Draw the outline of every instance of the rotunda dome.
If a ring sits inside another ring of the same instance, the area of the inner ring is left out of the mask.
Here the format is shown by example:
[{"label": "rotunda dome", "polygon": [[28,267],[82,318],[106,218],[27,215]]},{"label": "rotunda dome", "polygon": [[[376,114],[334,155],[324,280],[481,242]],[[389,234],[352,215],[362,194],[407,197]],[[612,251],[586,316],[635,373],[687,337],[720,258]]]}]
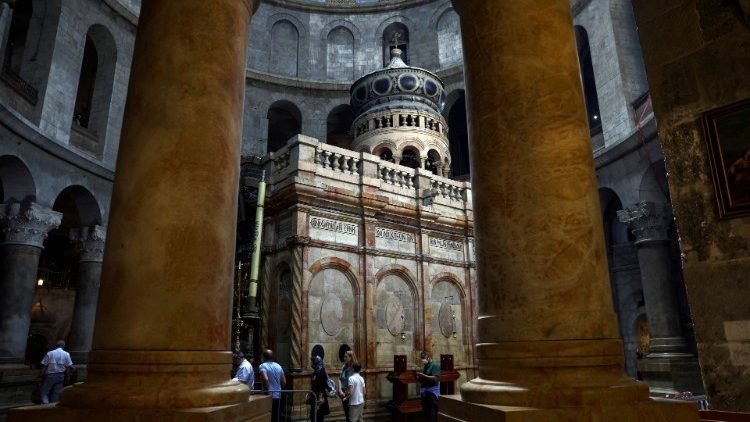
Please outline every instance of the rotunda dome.
[{"label": "rotunda dome", "polygon": [[357,80],[352,86],[350,91],[352,108],[356,116],[366,113],[373,113],[394,108],[428,111],[441,114],[445,101],[444,84],[438,76],[427,70],[406,65],[401,58],[401,51],[394,48],[391,52],[391,63],[383,69],[368,74]]}]

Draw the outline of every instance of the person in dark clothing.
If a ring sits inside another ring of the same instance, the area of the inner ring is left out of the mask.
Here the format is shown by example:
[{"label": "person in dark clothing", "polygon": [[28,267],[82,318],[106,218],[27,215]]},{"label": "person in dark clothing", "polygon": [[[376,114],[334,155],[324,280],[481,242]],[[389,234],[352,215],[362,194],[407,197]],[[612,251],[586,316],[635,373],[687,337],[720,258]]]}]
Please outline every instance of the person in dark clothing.
[{"label": "person in dark clothing", "polygon": [[421,385],[420,392],[422,399],[422,407],[424,416],[426,421],[433,422],[437,421],[438,403],[440,392],[440,382],[439,384],[440,369],[437,364],[432,361],[430,354],[426,351],[422,351],[420,355],[423,368],[421,372],[416,372],[417,379]]},{"label": "person in dark clothing", "polygon": [[325,416],[329,414],[330,410],[326,393],[328,376],[324,366],[322,358],[315,356],[312,359],[312,367],[314,371],[311,380],[311,389],[314,394],[308,401],[310,408],[309,416],[311,421],[318,422],[324,422]]}]

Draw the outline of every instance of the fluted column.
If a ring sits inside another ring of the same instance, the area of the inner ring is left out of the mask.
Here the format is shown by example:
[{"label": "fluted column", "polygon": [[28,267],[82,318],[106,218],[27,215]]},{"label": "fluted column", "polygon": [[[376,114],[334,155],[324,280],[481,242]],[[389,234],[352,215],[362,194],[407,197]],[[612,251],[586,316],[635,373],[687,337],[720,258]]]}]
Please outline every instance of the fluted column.
[{"label": "fluted column", "polygon": [[[64,390],[55,420],[240,420],[254,420],[258,408],[251,404],[247,388],[229,380],[231,365],[230,339],[235,238],[248,29],[255,0],[143,0],[139,18],[111,206],[92,350],[89,355],[87,381]],[[263,403],[261,411],[268,410],[263,399],[251,399]]]},{"label": "fluted column", "polygon": [[19,203],[0,204],[0,230],[3,235],[3,240],[0,244],[0,362],[23,363],[25,356],[25,351],[29,330],[32,305],[37,282],[37,276],[39,259],[47,233],[61,224],[62,214],[34,203],[23,204]]},{"label": "fluted column", "polygon": [[622,347],[612,306],[595,173],[581,83],[569,0],[453,0],[460,17],[464,51],[471,149],[473,200],[477,257],[478,330],[475,341],[479,377],[461,386],[461,398],[440,398],[440,412],[457,420],[470,419],[466,408],[482,408],[486,418],[493,412],[508,414],[505,406],[513,406],[513,420],[609,420],[617,416],[616,406],[632,406],[648,400],[648,387],[624,376]]},{"label": "fluted column", "polygon": [[673,279],[670,266],[669,239],[667,231],[673,218],[670,205],[665,203],[658,204],[648,201],[641,201],[633,207],[618,211],[618,219],[629,226],[634,236],[640,269],[646,310],[648,318],[650,340],[649,354],[687,353],[688,349],[686,340],[682,333]]},{"label": "fluted column", "polygon": [[94,226],[71,229],[70,236],[71,240],[77,243],[79,247],[80,255],[78,266],[78,278],[76,282],[76,294],[69,345],[75,364],[86,362],[88,353],[91,349],[101,275],[105,237],[105,228],[101,226]]}]

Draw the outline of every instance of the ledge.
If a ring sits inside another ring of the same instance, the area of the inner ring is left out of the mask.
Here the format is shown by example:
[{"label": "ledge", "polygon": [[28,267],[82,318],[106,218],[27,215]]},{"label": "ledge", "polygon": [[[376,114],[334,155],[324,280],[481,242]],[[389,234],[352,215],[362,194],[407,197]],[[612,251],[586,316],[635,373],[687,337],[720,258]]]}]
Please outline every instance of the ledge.
[{"label": "ledge", "polygon": [[[604,167],[639,149],[642,145],[638,131],[636,130],[624,140],[608,147],[601,148],[594,151],[594,155],[595,167],[597,170]],[[656,120],[653,116],[639,129],[643,131],[644,139],[644,144],[649,144],[655,140],[658,142],[658,137]]]},{"label": "ledge", "polygon": [[321,3],[319,2],[309,2],[301,0],[262,0],[266,3],[282,7],[310,12],[338,14],[367,13],[376,13],[389,11],[406,8],[414,7],[433,2],[435,0],[392,0],[385,2],[382,0],[376,3],[360,4]]},{"label": "ledge", "polygon": [[337,92],[342,91],[349,97],[349,90],[353,81],[349,82],[327,82],[323,81],[307,80],[296,78],[282,77],[266,73],[251,69],[246,69],[246,79],[287,88],[290,87],[312,90]]},{"label": "ledge", "polygon": [[110,182],[114,181],[114,171],[107,169],[102,165],[72,151],[65,146],[54,141],[42,134],[35,128],[29,125],[20,119],[9,109],[4,105],[0,104],[0,125],[24,140],[45,152],[73,166]]},{"label": "ledge", "polygon": [[138,22],[138,15],[116,0],[104,0],[102,2],[134,26],[137,26]]}]

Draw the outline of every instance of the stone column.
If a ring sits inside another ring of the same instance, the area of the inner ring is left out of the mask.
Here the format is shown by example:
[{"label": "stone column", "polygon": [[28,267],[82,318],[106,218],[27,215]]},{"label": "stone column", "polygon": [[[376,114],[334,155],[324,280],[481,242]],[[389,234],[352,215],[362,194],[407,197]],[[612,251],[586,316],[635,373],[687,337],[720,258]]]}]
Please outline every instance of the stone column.
[{"label": "stone column", "polygon": [[[460,17],[464,49],[471,150],[473,199],[477,250],[478,331],[475,336],[478,377],[461,386],[461,397],[441,397],[439,411],[452,421],[496,417],[501,420],[574,420],[579,421],[650,420],[641,415],[658,413],[660,409],[648,400],[648,387],[624,376],[622,347],[612,306],[596,181],[580,77],[569,0],[453,0]],[[697,411],[668,409],[676,420],[697,421]]]},{"label": "stone column", "polygon": [[646,359],[639,362],[639,371],[652,388],[652,394],[667,394],[679,391],[703,392],[703,388],[698,363],[694,356],[690,352],[680,324],[680,318],[670,260],[670,239],[668,235],[668,229],[673,218],[670,204],[641,201],[633,207],[618,211],[618,219],[629,226],[636,239],[636,245],[649,328],[649,353]]},{"label": "stone column", "polygon": [[0,245],[0,363],[23,363],[30,324],[31,311],[37,282],[38,264],[44,241],[49,231],[61,224],[62,214],[33,203],[25,204],[13,203],[11,204],[0,204],[0,230],[4,235],[4,239]]},{"label": "stone column", "polygon": [[105,236],[105,228],[100,225],[71,229],[70,236],[71,240],[78,242],[80,254],[74,311],[69,346],[75,364],[87,362],[88,353],[91,349],[101,275]]},{"label": "stone column", "polygon": [[250,395],[245,385],[230,381],[231,362],[230,339],[238,191],[248,29],[256,0],[187,0],[173,1],[143,0],[139,18],[112,199],[92,350],[89,354],[87,381],[65,389],[53,416],[44,408],[10,414],[21,420],[259,420],[270,411],[270,400]]}]

